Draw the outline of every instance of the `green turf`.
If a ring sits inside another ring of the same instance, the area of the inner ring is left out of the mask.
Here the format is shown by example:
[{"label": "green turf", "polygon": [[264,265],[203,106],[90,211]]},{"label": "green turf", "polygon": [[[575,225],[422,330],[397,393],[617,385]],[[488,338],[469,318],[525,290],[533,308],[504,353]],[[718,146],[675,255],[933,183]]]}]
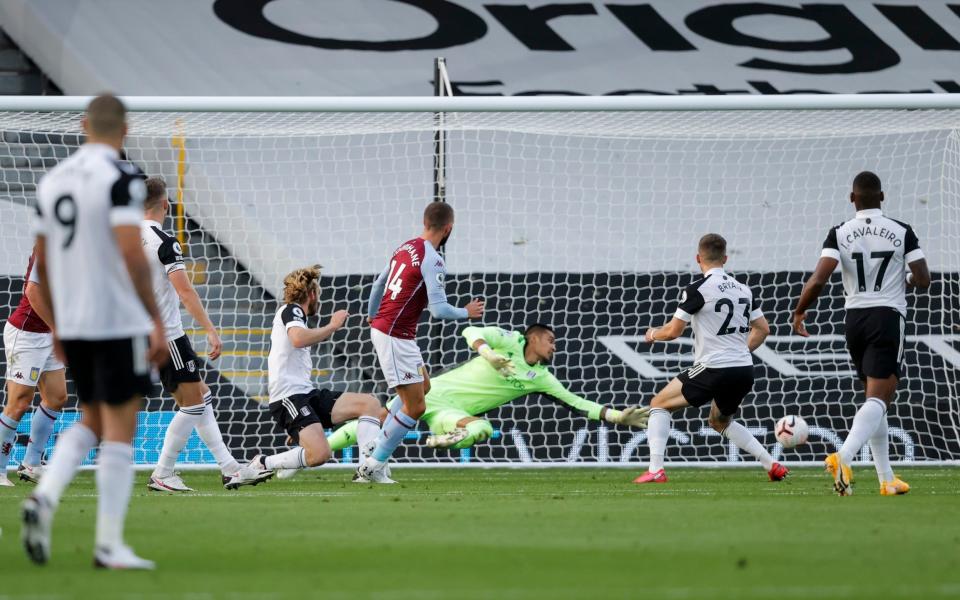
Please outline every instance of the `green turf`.
[{"label": "green turf", "polygon": [[632,486],[632,471],[614,469],[480,470],[395,470],[400,486],[351,485],[347,470],[321,471],[232,493],[221,490],[214,472],[184,474],[197,493],[177,496],[146,492],[140,472],[127,529],[129,543],[160,566],[154,573],[103,573],[90,568],[95,502],[93,478],[84,472],[69,490],[55,521],[53,561],[43,568],[30,565],[19,545],[18,502],[31,488],[0,489],[0,571],[3,575],[0,597],[271,598],[391,599],[634,598],[693,599],[728,598],[943,598],[960,596],[960,469],[906,469],[900,474],[915,487],[909,496],[888,498],[877,496],[872,469],[860,469],[858,495],[845,499],[831,495],[827,479],[820,470],[797,470],[785,484],[771,484],[758,469],[718,470],[672,469],[669,485]]}]

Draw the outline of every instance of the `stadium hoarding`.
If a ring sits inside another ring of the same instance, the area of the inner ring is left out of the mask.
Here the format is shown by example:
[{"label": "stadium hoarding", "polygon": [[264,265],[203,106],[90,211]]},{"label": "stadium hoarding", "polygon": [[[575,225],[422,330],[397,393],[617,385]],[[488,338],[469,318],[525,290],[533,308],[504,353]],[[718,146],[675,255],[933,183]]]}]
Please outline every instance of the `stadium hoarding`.
[{"label": "stadium hoarding", "polygon": [[[433,57],[443,55],[449,60],[456,95],[625,95],[634,94],[679,95],[899,92],[960,93],[960,80],[954,67],[960,54],[960,9],[947,0],[891,0],[881,3],[846,0],[818,3],[777,0],[761,3],[720,0],[620,0],[616,2],[563,0],[533,4],[522,0],[341,0],[319,3],[306,0],[168,0],[162,3],[128,0],[120,11],[109,0],[88,0],[65,10],[58,0],[1,0],[0,19],[4,29],[60,88],[69,94],[92,94],[107,88],[126,95],[431,95],[430,67]],[[143,44],[143,23],[151,23],[150,44]]]}]

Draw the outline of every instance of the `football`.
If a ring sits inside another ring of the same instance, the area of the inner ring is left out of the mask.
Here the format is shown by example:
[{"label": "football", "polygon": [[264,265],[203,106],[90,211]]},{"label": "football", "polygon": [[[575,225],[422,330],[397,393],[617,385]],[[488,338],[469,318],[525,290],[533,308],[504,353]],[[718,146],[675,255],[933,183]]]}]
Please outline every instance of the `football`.
[{"label": "football", "polygon": [[807,423],[799,416],[788,415],[780,419],[775,426],[775,434],[776,438],[784,448],[792,448],[804,444],[807,440],[809,431]]}]

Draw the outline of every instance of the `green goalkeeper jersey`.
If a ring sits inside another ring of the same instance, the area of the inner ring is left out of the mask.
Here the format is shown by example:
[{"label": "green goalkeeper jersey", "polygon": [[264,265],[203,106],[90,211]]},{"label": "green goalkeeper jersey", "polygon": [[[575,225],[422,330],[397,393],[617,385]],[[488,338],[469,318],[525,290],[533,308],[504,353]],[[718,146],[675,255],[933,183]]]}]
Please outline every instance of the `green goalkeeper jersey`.
[{"label": "green goalkeeper jersey", "polygon": [[448,408],[460,410],[472,415],[484,413],[523,396],[533,393],[543,394],[567,405],[572,409],[592,419],[599,419],[604,407],[570,392],[556,378],[545,365],[528,365],[524,359],[525,339],[521,333],[514,331],[507,331],[497,327],[468,327],[461,333],[471,347],[475,341],[482,339],[493,349],[510,359],[516,372],[507,378],[503,376],[480,355],[455,368],[431,379],[429,392],[426,398],[427,414]]}]

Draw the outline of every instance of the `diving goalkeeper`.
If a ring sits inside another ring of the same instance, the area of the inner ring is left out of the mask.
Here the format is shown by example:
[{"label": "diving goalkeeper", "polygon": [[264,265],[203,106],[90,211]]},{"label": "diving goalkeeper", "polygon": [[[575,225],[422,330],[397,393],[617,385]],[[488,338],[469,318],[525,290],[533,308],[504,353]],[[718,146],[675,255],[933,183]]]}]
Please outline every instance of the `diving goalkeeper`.
[{"label": "diving goalkeeper", "polygon": [[[431,432],[426,442],[429,447],[459,449],[467,448],[492,436],[493,428],[489,421],[477,416],[531,393],[541,393],[567,405],[573,410],[591,419],[640,428],[647,427],[648,407],[634,407],[618,410],[587,400],[567,390],[547,368],[556,350],[555,334],[548,325],[533,324],[523,333],[505,330],[498,327],[466,327],[462,333],[468,344],[479,355],[453,369],[433,377],[426,398],[426,410],[421,419],[426,422]],[[357,421],[351,421],[327,438],[332,450],[339,450],[356,443]],[[399,408],[400,404],[395,397],[389,406],[391,412]]]}]

